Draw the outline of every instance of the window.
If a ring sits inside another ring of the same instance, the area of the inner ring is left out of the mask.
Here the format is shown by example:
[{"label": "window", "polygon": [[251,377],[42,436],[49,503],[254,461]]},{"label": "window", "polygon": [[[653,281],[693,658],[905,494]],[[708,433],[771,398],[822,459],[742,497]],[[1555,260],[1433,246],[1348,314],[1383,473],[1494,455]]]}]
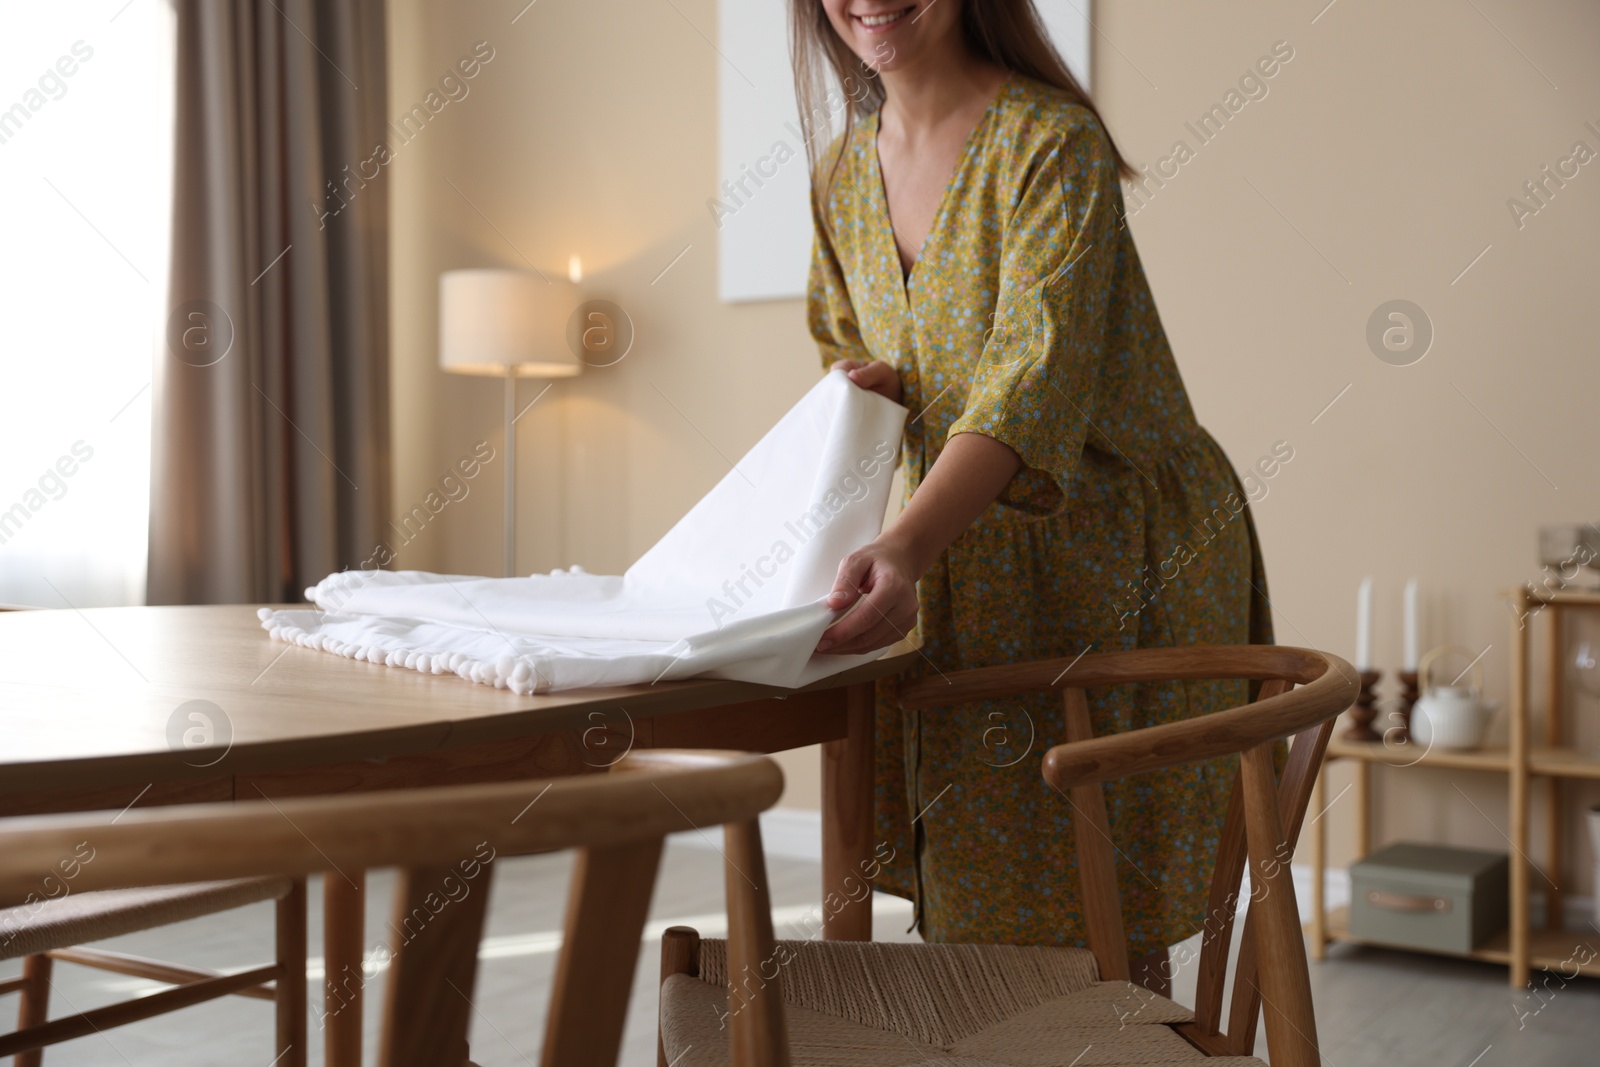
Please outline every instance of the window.
[{"label": "window", "polygon": [[151,375],[166,294],[172,140],[173,14],[167,0],[110,0],[104,3],[8,4],[0,9],[0,207],[5,237],[0,243],[0,601],[50,607],[143,603],[149,492]]}]

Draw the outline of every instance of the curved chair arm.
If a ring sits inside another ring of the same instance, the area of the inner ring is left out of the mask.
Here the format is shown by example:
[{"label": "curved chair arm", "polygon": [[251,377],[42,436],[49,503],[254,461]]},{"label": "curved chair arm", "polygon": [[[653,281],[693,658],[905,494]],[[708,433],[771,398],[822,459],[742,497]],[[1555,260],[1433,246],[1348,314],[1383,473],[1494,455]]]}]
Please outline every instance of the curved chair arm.
[{"label": "curved chair arm", "polygon": [[[99,815],[51,816],[0,821],[0,906],[27,903],[37,895],[266,875],[397,867],[380,1059],[384,1067],[436,1067],[466,1062],[479,950],[497,855],[578,848],[546,1023],[543,1062],[578,1067],[614,1064],[620,1048],[633,973],[666,835],[694,826],[726,826],[731,949],[745,965],[758,969],[775,951],[757,815],[778,801],[783,773],[765,756],[699,751],[653,751],[625,756],[610,775],[271,802],[265,800]],[[735,1045],[756,1051],[738,1062],[787,1067],[782,1006],[775,984],[730,1021]]]},{"label": "curved chair arm", "polygon": [[1285,646],[1214,646],[1202,645],[1083,655],[1075,659],[1059,659],[975,669],[944,676],[924,677],[901,687],[900,705],[910,711],[981,699],[997,699],[1050,690],[1078,690],[1131,683],[1215,679],[1282,680],[1302,687],[1240,707],[1120,734],[1056,746],[1045,755],[1044,777],[1061,790],[1223,755],[1296,734],[1342,712],[1354,702],[1359,688],[1356,671],[1341,658],[1314,650]]},{"label": "curved chair arm", "polygon": [[353,869],[453,864],[485,842],[506,855],[659,839],[692,826],[713,826],[750,821],[778,800],[784,786],[781,770],[765,756],[706,751],[660,750],[628,754],[608,775],[345,796],[199,805],[126,812],[111,825],[112,813],[39,816],[6,820],[0,836],[7,863],[0,867],[0,907],[17,905],[39,895],[41,885],[81,841],[93,848],[95,861],[81,864],[72,880],[72,891],[324,871],[332,864]]},{"label": "curved chair arm", "polygon": [[[1297,734],[1337,716],[1353,704],[1360,688],[1353,667],[1337,656],[1295,648],[1293,652],[1318,663],[1321,669],[1314,676],[1255,675],[1304,683],[1300,687],[1252,703],[1197,717],[1052,747],[1044,756],[1043,775],[1058,788],[1097,783],[1158,769],[1244,751]],[[1220,673],[1208,677],[1241,677],[1237,674]]]}]

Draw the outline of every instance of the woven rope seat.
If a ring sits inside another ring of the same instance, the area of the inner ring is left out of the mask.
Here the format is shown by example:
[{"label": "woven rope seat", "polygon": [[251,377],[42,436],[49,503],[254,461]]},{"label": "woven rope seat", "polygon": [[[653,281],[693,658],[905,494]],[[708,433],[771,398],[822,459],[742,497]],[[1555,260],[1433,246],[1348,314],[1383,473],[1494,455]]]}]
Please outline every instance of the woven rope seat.
[{"label": "woven rope seat", "polygon": [[[1207,1057],[1169,1027],[1193,1020],[1190,1010],[1127,981],[1099,981],[1096,960],[1088,950],[1073,948],[856,942],[780,941],[766,971],[780,976],[794,1067],[892,1067],[923,1063],[952,1067],[1083,1067],[1203,1063],[1265,1066],[1255,1057]],[[673,975],[661,990],[661,1035],[666,1061],[679,1067],[727,1067],[730,1063],[727,1021],[749,994],[740,986],[729,992],[725,940],[700,940],[697,976]],[[761,979],[739,976],[753,994]]]},{"label": "woven rope seat", "polygon": [[264,877],[145,888],[104,890],[69,894],[62,897],[0,910],[0,959],[19,958],[164,926],[262,901],[282,899],[292,890],[292,879],[285,877]]}]

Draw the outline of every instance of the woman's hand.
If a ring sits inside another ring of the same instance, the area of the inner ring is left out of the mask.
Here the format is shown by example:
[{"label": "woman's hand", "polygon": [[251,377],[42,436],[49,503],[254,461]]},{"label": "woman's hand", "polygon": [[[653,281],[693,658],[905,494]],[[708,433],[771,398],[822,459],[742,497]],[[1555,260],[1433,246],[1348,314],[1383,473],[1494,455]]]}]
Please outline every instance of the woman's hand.
[{"label": "woman's hand", "polygon": [[823,634],[816,651],[840,654],[864,653],[889,646],[908,634],[917,621],[916,583],[944,551],[996,499],[1022,464],[1021,458],[1009,445],[984,435],[963,432],[953,435],[900,514],[877,539],[843,559],[828,605],[836,610],[866,600]]},{"label": "woman's hand", "polygon": [[852,612],[834,624],[822,635],[816,651],[842,655],[871,652],[891,645],[905,637],[916,624],[918,613],[916,589],[917,575],[907,553],[881,538],[850,554],[841,562],[835,586],[827,601],[829,607],[837,610],[856,605]]},{"label": "woman's hand", "polygon": [[844,370],[854,384],[879,394],[896,403],[901,403],[901,385],[897,371],[888,363],[878,360],[865,361],[855,360],[838,360],[832,367]]}]

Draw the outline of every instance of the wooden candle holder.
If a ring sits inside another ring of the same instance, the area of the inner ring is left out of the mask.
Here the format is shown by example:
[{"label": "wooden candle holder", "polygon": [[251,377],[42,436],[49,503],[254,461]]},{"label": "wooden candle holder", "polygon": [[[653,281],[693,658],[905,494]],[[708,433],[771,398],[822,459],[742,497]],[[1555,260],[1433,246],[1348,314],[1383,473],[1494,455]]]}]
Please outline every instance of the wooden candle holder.
[{"label": "wooden candle holder", "polygon": [[1351,727],[1342,735],[1342,739],[1348,741],[1373,742],[1382,740],[1381,735],[1371,727],[1377,713],[1373,688],[1381,677],[1381,672],[1369,669],[1360,671],[1360,690],[1355,703],[1348,713],[1352,722]]},{"label": "wooden candle holder", "polygon": [[1399,722],[1386,733],[1386,739],[1398,744],[1408,743],[1410,739],[1411,717],[1413,708],[1419,696],[1418,684],[1419,676],[1415,670],[1402,670],[1396,673],[1401,685],[1401,701],[1396,714]]}]

